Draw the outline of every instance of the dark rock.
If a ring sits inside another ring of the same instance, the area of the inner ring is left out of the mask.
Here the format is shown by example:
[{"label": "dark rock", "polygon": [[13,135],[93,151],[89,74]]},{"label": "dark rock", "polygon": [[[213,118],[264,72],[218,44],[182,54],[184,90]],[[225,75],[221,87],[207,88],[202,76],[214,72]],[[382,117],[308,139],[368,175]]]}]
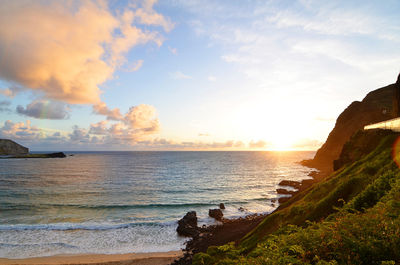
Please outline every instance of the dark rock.
[{"label": "dark rock", "polygon": [[291,197],[282,197],[278,199],[278,202],[281,204],[289,200]]},{"label": "dark rock", "polygon": [[314,179],[305,179],[301,181],[301,185],[300,189],[304,190],[305,189],[312,185],[315,181]]},{"label": "dark rock", "polygon": [[296,193],[296,191],[292,191],[285,189],[278,188],[277,190],[276,188],[277,193],[280,194],[288,195],[292,195]]},{"label": "dark rock", "polygon": [[223,216],[223,214],[221,210],[222,209],[209,209],[209,216],[216,219],[217,220],[221,220]]},{"label": "dark rock", "polygon": [[307,175],[313,178],[317,176],[318,176],[319,172],[317,171],[312,170],[314,171],[312,171]]},{"label": "dark rock", "polygon": [[62,152],[56,152],[58,153],[40,154],[30,154],[16,155],[12,156],[2,157],[0,158],[9,158],[24,159],[41,158],[64,158],[67,156]]},{"label": "dark rock", "polygon": [[191,211],[186,214],[182,219],[178,221],[177,233],[182,236],[193,237],[195,237],[200,233],[197,224],[197,216],[195,211]]},{"label": "dark rock", "polygon": [[184,251],[183,257],[176,261],[171,264],[176,265],[188,265],[192,264],[192,258],[194,254],[201,252],[206,252],[210,246],[220,246],[228,243],[229,242],[237,242],[256,227],[265,217],[267,215],[250,215],[245,218],[229,219],[223,219],[221,225],[213,225],[209,226],[197,236],[187,242]]},{"label": "dark rock", "polygon": [[248,210],[243,207],[239,207],[238,210],[241,212],[247,211]]},{"label": "dark rock", "polygon": [[225,207],[224,203],[220,203],[219,206],[220,209],[225,209]]},{"label": "dark rock", "polygon": [[67,156],[62,152],[57,152],[55,153],[46,154],[47,157],[52,158],[63,158]]},{"label": "dark rock", "polygon": [[289,186],[294,188],[299,189],[301,185],[301,182],[295,181],[286,180],[282,180],[278,185],[283,186]]},{"label": "dark rock", "polygon": [[29,149],[11,140],[5,139],[0,139],[0,155],[23,155],[28,154],[29,150]]}]

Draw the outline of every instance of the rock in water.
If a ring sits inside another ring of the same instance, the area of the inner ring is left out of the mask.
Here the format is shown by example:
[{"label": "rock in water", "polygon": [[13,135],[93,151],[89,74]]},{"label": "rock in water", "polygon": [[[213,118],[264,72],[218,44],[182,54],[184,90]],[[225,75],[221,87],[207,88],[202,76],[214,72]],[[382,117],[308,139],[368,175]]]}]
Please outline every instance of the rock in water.
[{"label": "rock in water", "polygon": [[62,152],[58,152],[54,153],[46,154],[49,158],[63,158],[67,156]]},{"label": "rock in water", "polygon": [[296,192],[297,191],[292,191],[285,189],[280,188],[276,189],[276,191],[278,194],[291,195],[295,194]]},{"label": "rock in water", "polygon": [[199,233],[199,229],[197,225],[197,216],[195,211],[190,211],[180,220],[178,222],[177,233],[182,236],[194,237],[198,235]]},{"label": "rock in water", "polygon": [[222,209],[209,209],[209,216],[213,218],[215,218],[215,219],[220,221],[222,219],[223,215],[223,214],[221,210]]},{"label": "rock in water", "polygon": [[220,209],[225,209],[225,207],[224,203],[220,203],[219,206]]}]

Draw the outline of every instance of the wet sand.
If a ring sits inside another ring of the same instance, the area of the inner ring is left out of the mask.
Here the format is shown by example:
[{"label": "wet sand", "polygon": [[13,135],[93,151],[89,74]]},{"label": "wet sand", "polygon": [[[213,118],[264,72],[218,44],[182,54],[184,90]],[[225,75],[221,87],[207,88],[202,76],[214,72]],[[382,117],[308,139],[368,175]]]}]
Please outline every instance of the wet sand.
[{"label": "wet sand", "polygon": [[169,252],[145,253],[115,254],[93,254],[71,255],[60,255],[45,257],[18,259],[10,259],[0,258],[0,264],[5,265],[57,265],[66,264],[70,265],[74,264],[107,265],[165,265],[169,264],[182,255],[182,251],[171,251]]}]

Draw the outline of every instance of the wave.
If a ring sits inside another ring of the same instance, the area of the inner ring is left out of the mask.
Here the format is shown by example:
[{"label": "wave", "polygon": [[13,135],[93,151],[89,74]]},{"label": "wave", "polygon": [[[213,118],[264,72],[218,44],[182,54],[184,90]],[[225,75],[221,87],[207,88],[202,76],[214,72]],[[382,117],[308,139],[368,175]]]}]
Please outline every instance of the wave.
[{"label": "wave", "polygon": [[0,225],[0,231],[13,231],[36,230],[45,230],[60,231],[83,230],[96,230],[94,231],[112,230],[128,228],[141,226],[156,227],[160,227],[175,226],[176,222],[157,223],[153,222],[142,222],[140,223],[134,223],[112,224],[104,224],[82,223],[65,223],[43,224],[27,224],[5,225]]},{"label": "wave", "polygon": [[61,207],[64,208],[92,209],[126,209],[159,208],[180,208],[201,207],[214,206],[217,204],[209,203],[193,203],[171,204],[151,204],[125,205],[121,204],[115,205],[92,205],[70,204],[12,204],[8,204],[2,203],[4,204],[0,204],[0,211],[15,210],[28,210],[41,209]]},{"label": "wave", "polygon": [[0,241],[0,248],[19,248],[36,247],[41,246],[41,247],[45,246],[50,247],[60,247],[70,249],[78,249],[79,247],[73,245],[60,242],[52,243],[46,243],[38,244],[40,243],[30,244],[17,244],[1,243]]}]

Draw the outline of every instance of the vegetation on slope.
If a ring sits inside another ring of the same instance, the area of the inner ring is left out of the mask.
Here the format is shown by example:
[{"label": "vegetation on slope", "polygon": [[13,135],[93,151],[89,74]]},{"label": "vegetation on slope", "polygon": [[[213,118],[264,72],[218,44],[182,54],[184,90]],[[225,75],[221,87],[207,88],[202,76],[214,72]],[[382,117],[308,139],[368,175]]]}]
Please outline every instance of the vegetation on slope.
[{"label": "vegetation on slope", "polygon": [[[289,200],[283,209],[275,212],[267,217],[259,226],[245,237],[239,245],[230,244],[218,247],[210,247],[206,253],[196,254],[193,260],[193,264],[393,264],[400,261],[400,171],[392,158],[392,147],[399,134],[376,131],[359,133],[347,144],[346,152],[353,152],[356,156],[349,155],[346,157],[357,157],[357,161],[348,164],[324,180]],[[375,134],[381,139],[375,144],[376,148],[368,154],[363,154],[358,147],[363,147],[362,141],[371,141],[371,134]]]}]

